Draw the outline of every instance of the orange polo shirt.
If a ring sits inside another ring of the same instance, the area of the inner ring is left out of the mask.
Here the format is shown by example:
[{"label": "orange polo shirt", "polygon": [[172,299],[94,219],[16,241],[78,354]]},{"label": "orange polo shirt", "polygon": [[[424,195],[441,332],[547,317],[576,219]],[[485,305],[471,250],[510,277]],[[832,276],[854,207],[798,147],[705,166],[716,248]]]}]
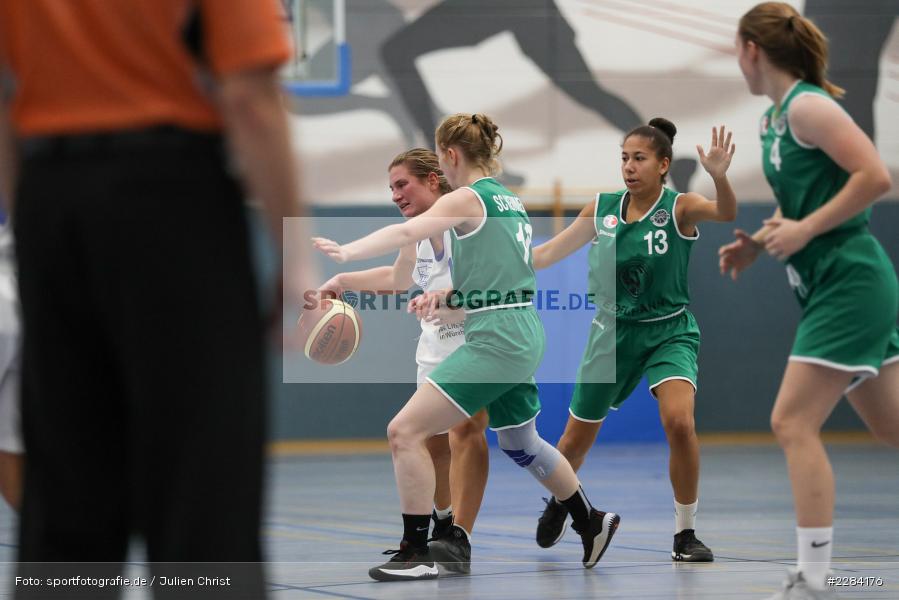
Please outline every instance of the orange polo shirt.
[{"label": "orange polo shirt", "polygon": [[0,70],[6,69],[5,78],[12,83],[11,116],[17,134],[21,136],[116,130],[167,124],[208,132],[222,128],[208,80],[200,75],[204,71],[185,43],[183,33],[194,10],[198,10],[202,21],[202,50],[213,79],[246,70],[277,67],[291,56],[291,46],[280,0],[3,0],[0,4]]}]

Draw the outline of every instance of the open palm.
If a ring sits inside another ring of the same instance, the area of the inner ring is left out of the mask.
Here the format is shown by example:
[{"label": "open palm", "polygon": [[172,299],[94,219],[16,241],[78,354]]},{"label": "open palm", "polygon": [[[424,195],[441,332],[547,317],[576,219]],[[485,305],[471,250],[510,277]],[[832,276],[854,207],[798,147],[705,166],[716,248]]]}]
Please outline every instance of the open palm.
[{"label": "open palm", "polygon": [[735,145],[731,143],[732,137],[732,132],[727,132],[725,126],[721,125],[720,130],[716,127],[712,127],[712,132],[711,143],[707,154],[701,145],[697,145],[697,149],[702,167],[714,178],[719,177],[724,175],[728,169],[735,151]]}]

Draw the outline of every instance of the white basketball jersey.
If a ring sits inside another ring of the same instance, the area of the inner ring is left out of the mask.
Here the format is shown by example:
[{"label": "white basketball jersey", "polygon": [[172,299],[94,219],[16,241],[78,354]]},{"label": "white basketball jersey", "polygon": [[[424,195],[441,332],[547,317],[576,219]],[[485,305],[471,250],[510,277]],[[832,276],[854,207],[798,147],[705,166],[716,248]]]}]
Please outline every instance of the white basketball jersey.
[{"label": "white basketball jersey", "polygon": [[[426,292],[452,288],[451,267],[451,236],[449,231],[443,233],[443,248],[441,254],[436,254],[429,239],[420,242],[417,247],[416,263],[412,273],[413,281]],[[454,324],[437,325],[421,321],[422,333],[416,350],[416,360],[419,366],[436,366],[464,342],[464,327],[462,323]]]}]

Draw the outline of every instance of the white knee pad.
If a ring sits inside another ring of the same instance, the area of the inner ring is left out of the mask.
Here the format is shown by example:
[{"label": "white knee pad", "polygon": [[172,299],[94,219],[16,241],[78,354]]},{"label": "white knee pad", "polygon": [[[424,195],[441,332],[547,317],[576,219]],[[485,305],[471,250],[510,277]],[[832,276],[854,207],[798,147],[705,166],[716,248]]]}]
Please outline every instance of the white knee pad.
[{"label": "white knee pad", "polygon": [[563,457],[558,450],[538,436],[534,419],[526,424],[517,427],[504,429],[497,431],[498,442],[501,449],[520,466],[526,468],[537,480],[542,480],[551,475]]}]

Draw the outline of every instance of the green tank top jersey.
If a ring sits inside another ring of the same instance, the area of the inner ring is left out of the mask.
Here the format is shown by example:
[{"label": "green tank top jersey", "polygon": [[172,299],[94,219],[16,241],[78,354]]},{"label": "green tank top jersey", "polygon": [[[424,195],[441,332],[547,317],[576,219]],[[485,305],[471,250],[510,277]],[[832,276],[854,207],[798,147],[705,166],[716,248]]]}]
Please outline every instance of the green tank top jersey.
[{"label": "green tank top jersey", "polygon": [[589,252],[589,289],[598,312],[615,315],[616,319],[623,322],[645,322],[663,319],[681,313],[690,302],[687,279],[690,252],[694,241],[699,237],[698,228],[692,237],[685,236],[678,230],[675,217],[675,205],[680,194],[664,186],[660,197],[641,219],[632,223],[626,223],[624,209],[628,196],[628,191],[597,194],[594,223],[597,235]]},{"label": "green tank top jersey", "polygon": [[[823,88],[799,80],[786,94],[779,111],[773,105],[762,117],[760,131],[763,153],[763,165],[764,173],[774,193],[784,218],[800,220],[819,208],[835,196],[848,180],[849,174],[836,164],[828,155],[818,148],[810,146],[796,139],[791,131],[788,118],[790,106],[795,99],[807,93],[832,98]],[[801,251],[791,257],[788,262],[812,263],[831,246],[830,240],[865,228],[869,220],[871,211],[869,207],[831,231],[813,240]]]},{"label": "green tank top jersey", "polygon": [[452,261],[452,278],[456,292],[453,302],[457,306],[462,304],[468,312],[531,305],[536,288],[531,249],[533,229],[521,200],[492,177],[477,180],[465,188],[474,191],[484,208],[485,217],[475,230],[463,235],[453,230]]}]

